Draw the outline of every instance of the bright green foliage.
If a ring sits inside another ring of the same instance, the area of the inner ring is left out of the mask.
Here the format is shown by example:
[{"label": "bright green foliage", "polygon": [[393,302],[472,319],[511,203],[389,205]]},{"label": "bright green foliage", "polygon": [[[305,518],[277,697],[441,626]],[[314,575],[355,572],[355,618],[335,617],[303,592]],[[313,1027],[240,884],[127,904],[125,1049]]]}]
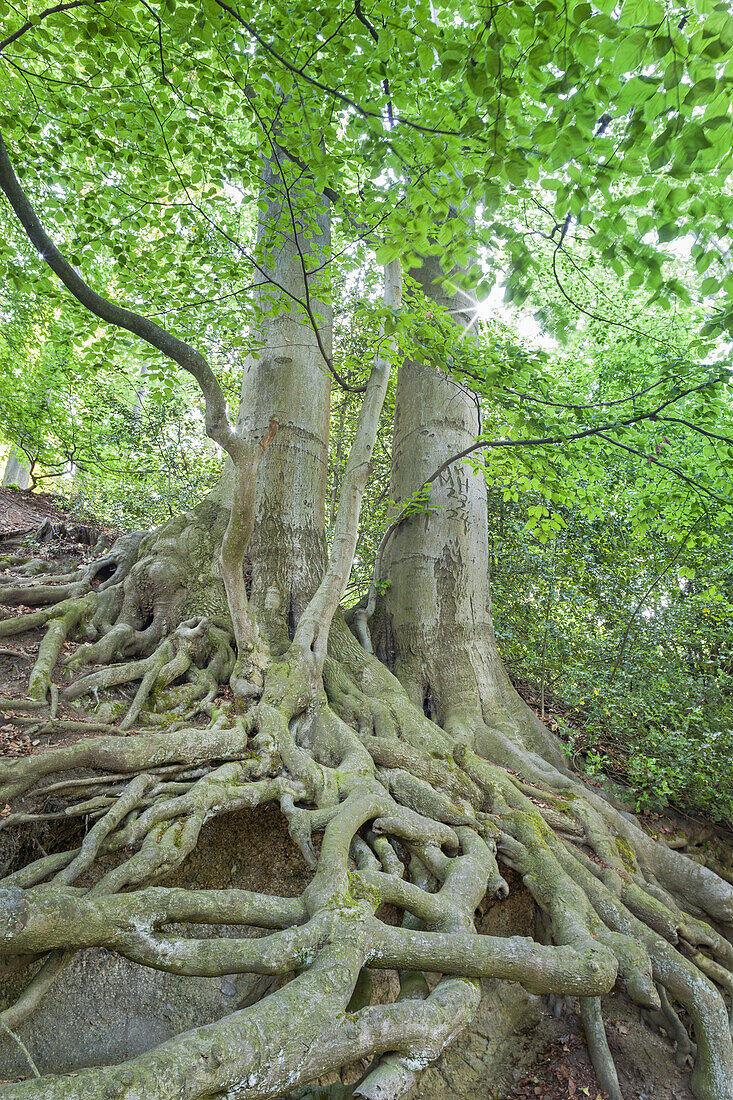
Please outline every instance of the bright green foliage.
[{"label": "bright green foliage", "polygon": [[526,543],[521,505],[506,503],[493,493],[491,536],[493,555],[492,593],[497,636],[511,673],[540,709],[543,686],[548,721],[558,725],[576,762],[631,784],[640,808],[672,805],[733,823],[733,591],[729,582],[733,528],[727,527],[707,547],[689,541],[683,551],[656,526],[640,536],[621,514],[590,522],[577,513],[566,513],[566,526],[549,551]]},{"label": "bright green foliage", "polygon": [[0,325],[0,404],[4,412],[0,426],[0,443],[19,449],[29,465],[32,487],[46,488],[49,484],[81,512],[96,514],[116,527],[150,526],[190,506],[219,473],[220,461],[201,434],[203,411],[195,386],[173,377],[139,376],[120,341],[109,361],[88,355],[84,330],[71,331],[43,303],[15,295],[5,300],[6,321]]},{"label": "bright green foliage", "polygon": [[73,477],[67,482],[57,483],[56,489],[68,499],[68,506],[90,513],[119,528],[149,528],[186,510],[217,482],[222,467],[219,457],[201,436],[201,416],[189,386],[167,399],[154,391],[145,392],[140,406],[131,408],[110,397],[106,410],[110,419],[104,424],[99,439],[106,461],[90,459],[82,466],[77,466]]},{"label": "bright green foliage", "polygon": [[[647,335],[588,321],[578,333],[548,354],[519,407],[534,409],[541,399],[568,407],[542,409],[541,430],[578,431],[603,416],[631,417],[690,389],[653,419],[579,440],[570,446],[521,448],[490,466],[494,609],[498,639],[514,676],[527,684],[539,708],[544,696],[571,749],[598,770],[631,783],[640,807],[672,804],[733,821],[733,649],[730,569],[733,523],[729,501],[733,411],[729,382],[719,380],[719,365],[701,363],[690,337],[695,318],[683,310],[675,319],[646,310],[643,321]],[[616,300],[617,316],[631,316],[631,300],[610,286],[606,297]],[[642,394],[632,402],[611,405],[630,393]]]},{"label": "bright green foliage", "polygon": [[[48,226],[82,267],[105,254],[110,266],[106,289],[146,308],[187,309],[180,329],[201,333],[198,300],[218,303],[217,337],[227,341],[241,336],[241,298],[223,298],[257,280],[251,237],[252,212],[239,201],[255,203],[261,152],[276,114],[287,175],[308,166],[317,186],[332,189],[335,217],[379,229],[378,261],[439,250],[449,267],[473,257],[476,232],[493,262],[508,266],[508,296],[520,303],[544,260],[536,242],[546,239],[556,261],[585,241],[604,264],[662,299],[685,293],[662,249],[677,238],[694,237],[694,256],[708,295],[722,293],[714,324],[730,325],[725,249],[729,240],[733,21],[724,0],[699,0],[694,4],[640,0],[612,3],[518,2],[489,9],[457,0],[435,6],[422,0],[402,10],[376,0],[359,16],[352,5],[302,3],[227,6],[220,0],[143,4],[138,0],[107,0],[45,17],[5,47],[1,81],[7,112],[2,125],[23,176],[33,181]],[[7,276],[23,283],[25,263],[9,249],[2,250]],[[451,206],[477,213],[476,229],[445,222]],[[3,28],[10,34],[23,26],[20,12]],[[43,9],[37,0],[27,5],[29,16]]]}]

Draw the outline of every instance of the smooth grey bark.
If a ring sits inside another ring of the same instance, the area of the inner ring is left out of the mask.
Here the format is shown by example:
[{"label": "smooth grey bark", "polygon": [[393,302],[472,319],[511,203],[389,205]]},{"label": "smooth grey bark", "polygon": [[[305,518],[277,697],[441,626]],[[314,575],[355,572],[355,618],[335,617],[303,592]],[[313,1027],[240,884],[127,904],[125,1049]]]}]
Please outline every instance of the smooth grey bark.
[{"label": "smooth grey bark", "polygon": [[27,459],[17,447],[13,447],[10,452],[6,464],[2,480],[2,487],[8,487],[12,486],[23,490],[27,489],[30,482],[30,473]]},{"label": "smooth grey bark", "polygon": [[[560,765],[563,759],[550,734],[516,692],[504,668],[496,643],[491,614],[486,487],[482,474],[465,462],[451,464],[432,485],[429,510],[406,519],[397,527],[385,549],[380,578],[388,586],[382,600],[381,634],[376,647],[381,658],[394,661],[394,669],[415,704],[425,708],[453,737],[488,748],[496,760],[496,748],[506,739]],[[480,429],[475,399],[443,371],[443,364],[407,360],[398,373],[391,484],[391,495],[399,512],[442,463],[472,444]],[[412,274],[431,301],[448,310],[469,339],[474,339],[475,301],[461,290],[452,291],[436,257],[429,257]]]},{"label": "smooth grey bark", "polygon": [[[269,207],[260,213],[258,235],[259,261],[274,283],[258,290],[258,304],[263,313],[259,326],[260,356],[248,355],[244,369],[237,427],[249,442],[261,439],[274,418],[278,430],[259,467],[255,498],[254,530],[248,548],[255,615],[271,643],[284,648],[302,612],[320,582],[327,561],[324,520],[327,484],[330,401],[330,374],[324,357],[331,355],[331,310],[327,267],[316,275],[309,273],[327,260],[330,246],[330,212],[327,201],[300,182],[297,188],[287,185],[289,164],[270,158],[264,163],[262,194]],[[264,314],[275,307],[280,311],[272,318]]]},{"label": "smooth grey bark", "polygon": [[[339,502],[328,565],[319,588],[308,605],[296,631],[294,643],[302,648],[309,647],[314,653],[321,673],[326,658],[330,626],[349,579],[357,544],[362,496],[372,468],[371,462],[390,375],[392,358],[396,352],[394,341],[389,340],[390,355],[386,349],[378,349],[367,384],[339,495]],[[399,308],[402,300],[402,272],[400,260],[393,260],[384,269],[384,304],[389,308]]]}]

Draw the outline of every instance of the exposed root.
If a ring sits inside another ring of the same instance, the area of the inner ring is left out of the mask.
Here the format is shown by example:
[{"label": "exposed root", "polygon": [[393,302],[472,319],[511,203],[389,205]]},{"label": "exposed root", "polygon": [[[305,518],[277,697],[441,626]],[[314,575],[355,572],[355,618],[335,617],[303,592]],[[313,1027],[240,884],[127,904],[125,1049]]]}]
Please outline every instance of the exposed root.
[{"label": "exposed root", "polygon": [[611,1100],[624,1100],[621,1090],[613,1058],[609,1048],[601,1012],[600,998],[580,998],[580,1012],[590,1056],[599,1084]]},{"label": "exposed root", "polygon": [[[694,1059],[691,1084],[697,1100],[733,1100],[733,1057],[729,1005],[733,1005],[733,946],[724,934],[733,918],[733,887],[712,871],[653,841],[598,795],[532,754],[505,747],[498,762],[479,750],[486,740],[451,736],[412,705],[397,680],[336,621],[322,677],[314,657],[297,646],[265,667],[261,699],[239,718],[217,713],[206,729],[187,728],[129,738],[108,732],[61,749],[0,764],[0,798],[14,805],[3,823],[88,815],[92,826],[76,850],[43,856],[0,881],[0,954],[38,958],[41,967],[0,1021],[13,1030],[28,1016],[75,951],[97,945],[152,968],[185,975],[299,974],[253,1006],[175,1038],[130,1062],[6,1086],[7,1097],[110,1097],[152,1100],[220,1096],[275,1097],[363,1056],[373,1060],[353,1094],[371,1098],[400,1097],[476,1012],[481,977],[511,980],[558,1000],[577,997],[599,1085],[614,1099],[623,1098],[603,1026],[600,997],[616,985],[672,1036],[680,1063]],[[79,677],[60,692],[64,702],[129,683],[138,685],[119,729],[131,729],[150,706],[207,709],[235,666],[230,631],[204,614],[168,622],[153,597],[147,624],[129,614],[141,575],[138,561],[119,582],[24,617],[47,627],[32,674],[35,711],[54,686],[51,676],[65,639],[80,628],[100,636],[73,663],[123,658]],[[301,898],[274,897],[237,890],[189,891],[159,886],[196,847],[205,820],[276,801],[313,875]],[[503,900],[509,890],[501,864],[518,872],[538,907],[537,938],[477,936],[473,916],[486,895]],[[371,970],[397,970],[402,993],[394,1004],[372,1005]],[[262,938],[189,937],[186,924],[268,928]],[[385,924],[376,915],[385,904],[403,911],[401,928]],[[424,973],[444,975],[431,993]],[[102,872],[99,861],[115,854],[114,865]]]},{"label": "exposed root", "polygon": [[130,572],[137,559],[141,542],[146,532],[139,531],[120,536],[108,553],[69,574],[49,573],[45,575],[37,572],[34,561],[27,564],[27,569],[34,583],[0,587],[0,603],[9,606],[23,605],[29,607],[46,606],[84,595],[91,589],[92,583],[103,572],[106,576],[99,586],[100,591],[122,582]]},{"label": "exposed root", "polygon": [[696,1045],[691,1041],[688,1033],[678,1014],[670,1003],[665,989],[659,985],[661,1012],[650,1014],[652,1019],[665,1029],[676,1046],[675,1062],[681,1068],[688,1064],[692,1067],[696,1053]]},{"label": "exposed root", "polygon": [[78,768],[94,768],[132,774],[163,765],[181,763],[191,766],[206,764],[213,760],[237,759],[247,753],[248,720],[240,719],[232,725],[220,720],[207,730],[193,729],[164,733],[155,733],[129,739],[112,736],[89,738],[52,752],[0,763],[0,797],[10,801],[31,788],[40,778]]},{"label": "exposed root", "polygon": [[206,502],[189,513],[185,527],[179,518],[152,536],[140,531],[119,538],[110,551],[71,574],[42,576],[0,590],[0,604],[42,609],[0,619],[0,637],[13,637],[38,628],[45,630],[27,684],[30,701],[43,705],[50,696],[54,718],[58,687],[52,680],[66,642],[80,637],[86,642],[65,662],[71,672],[90,664],[107,666],[73,682],[60,693],[67,703],[87,694],[120,687],[139,679],[140,685],[121,726],[125,729],[133,728],[153,695],[157,697],[158,708],[182,714],[201,713],[210,714],[219,685],[228,683],[235,666],[232,630],[221,585],[211,568],[222,520],[222,507]]},{"label": "exposed root", "polygon": [[22,1052],[35,1077],[40,1077],[41,1075],[27,1047],[20,1038],[8,1025],[3,1022],[0,1026],[5,1033],[9,1035]]},{"label": "exposed root", "polygon": [[79,679],[64,690],[63,697],[70,701],[103,689],[141,680],[130,708],[120,724],[120,729],[128,730],[136,723],[151,693],[162,691],[197,665],[193,683],[179,704],[185,706],[186,701],[193,702],[196,697],[204,696],[210,702],[217,690],[220,676],[226,679],[233,666],[234,658],[227,634],[204,619],[188,620],[182,623],[158,645],[151,655],[143,659],[105,667]]}]

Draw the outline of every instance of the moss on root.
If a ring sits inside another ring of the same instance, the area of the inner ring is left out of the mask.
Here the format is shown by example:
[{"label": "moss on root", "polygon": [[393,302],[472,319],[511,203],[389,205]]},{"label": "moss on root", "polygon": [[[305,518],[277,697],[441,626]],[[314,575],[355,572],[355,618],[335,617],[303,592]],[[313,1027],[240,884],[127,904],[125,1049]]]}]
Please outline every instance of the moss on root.
[{"label": "moss on root", "polygon": [[[5,825],[44,819],[36,788],[55,783],[64,816],[88,814],[91,827],[77,850],[44,856],[0,881],[0,951],[5,955],[55,953],[0,1021],[18,1027],[51,985],[61,960],[87,945],[103,946],[144,966],[192,975],[299,975],[248,1009],[178,1037],[133,1061],[5,1087],[8,1099],[114,1096],[122,1100],[202,1100],[216,1094],[274,1097],[358,1057],[374,1058],[379,1079],[410,1080],[469,1022],[477,1004],[477,977],[518,981],[537,993],[583,996],[591,1053],[606,1081],[613,1078],[598,999],[617,982],[641,1007],[656,1012],[670,997],[685,1009],[678,1018],[694,1031],[697,1053],[691,1088],[698,1100],[733,1100],[733,1057],[726,1005],[733,948],[718,929],[733,905],[731,884],[650,840],[578,781],[548,768],[539,787],[532,755],[515,752],[510,771],[447,734],[410,702],[399,682],[336,621],[322,677],[310,653],[296,646],[266,663],[260,696],[209,711],[208,724],[136,738],[108,735],[0,766],[0,796],[13,804]],[[107,714],[123,721],[180,720],[168,693],[194,686],[202,699],[225,683],[235,664],[225,623],[181,617],[194,605],[179,591],[180,565],[153,566],[165,539],[140,543],[141,559],[128,565],[114,617],[78,615],[74,629],[99,631],[92,655],[106,654],[102,667],[68,685],[67,694],[138,684],[134,703],[106,702]],[[161,885],[196,850],[205,821],[270,803],[278,804],[313,874],[300,899],[230,890],[173,890]],[[473,915],[488,891],[502,898],[508,889],[497,859],[519,875],[542,913],[543,942],[476,935]],[[408,976],[428,971],[444,975],[432,993],[420,982],[421,997],[348,1009],[364,969],[395,969]],[[259,926],[267,933],[257,939],[184,936],[174,930],[186,924]],[[188,540],[198,548],[186,564],[188,577],[210,560],[212,534],[204,551],[199,525]],[[402,928],[389,927],[373,916],[387,905],[403,913]],[[144,603],[157,625],[152,631],[138,616]],[[92,798],[83,783],[97,776]],[[83,874],[90,890],[73,889]]]}]

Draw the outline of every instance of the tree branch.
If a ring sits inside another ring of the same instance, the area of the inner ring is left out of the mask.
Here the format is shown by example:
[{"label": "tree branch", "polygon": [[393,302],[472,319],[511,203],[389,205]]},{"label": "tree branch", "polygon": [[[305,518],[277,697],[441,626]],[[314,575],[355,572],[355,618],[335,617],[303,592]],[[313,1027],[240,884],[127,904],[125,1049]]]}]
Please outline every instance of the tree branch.
[{"label": "tree branch", "polygon": [[70,2],[59,4],[44,10],[23,25],[16,31],[0,43],[0,54],[9,45],[20,38],[25,33],[53,14],[81,7],[94,7],[106,2],[108,0],[70,0]]},{"label": "tree branch", "polygon": [[728,507],[733,503],[701,485],[674,467],[661,462],[652,456],[647,454],[617,440],[613,439],[599,432],[598,437],[612,444],[617,447],[644,459],[653,464],[670,472],[684,481],[697,491],[705,494],[711,498]]},{"label": "tree branch", "polygon": [[205,357],[200,353],[147,318],[109,301],[91,289],[52,241],[44,229],[15,173],[1,134],[0,135],[0,186],[30,241],[43,259],[77,300],[94,315],[107,323],[130,332],[154,347],[193,376],[201,388],[205,401],[207,435],[224,448],[235,462],[241,449],[240,442],[229,422],[224,394]]},{"label": "tree branch", "polygon": [[[363,493],[371,468],[371,459],[390,374],[391,362],[389,357],[378,354],[368,380],[354,438],[343,478],[329,564],[321,584],[303,614],[297,627],[294,644],[311,648],[322,665],[325,658],[330,623],[347,584],[353,561],[358,535],[358,524]],[[402,274],[400,260],[393,260],[385,268],[384,300],[386,307],[395,308],[401,304]]]}]

